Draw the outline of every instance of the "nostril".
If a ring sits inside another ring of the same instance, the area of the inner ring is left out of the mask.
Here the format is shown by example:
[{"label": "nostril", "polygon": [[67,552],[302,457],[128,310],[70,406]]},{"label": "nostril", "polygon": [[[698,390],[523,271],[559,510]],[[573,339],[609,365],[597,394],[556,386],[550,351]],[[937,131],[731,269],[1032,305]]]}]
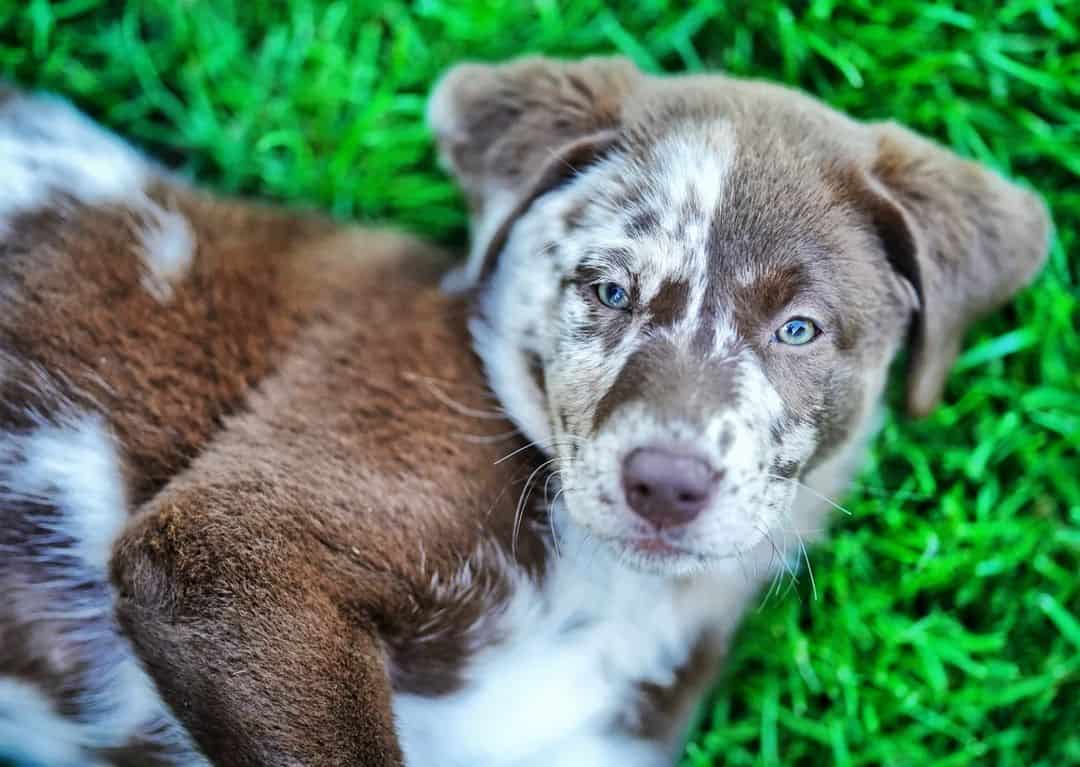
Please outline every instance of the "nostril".
[{"label": "nostril", "polygon": [[639,448],[626,457],[623,468],[623,484],[627,502],[632,510],[658,527],[687,523],[706,507],[720,473],[713,470],[708,462],[692,453],[678,453],[656,448]]}]

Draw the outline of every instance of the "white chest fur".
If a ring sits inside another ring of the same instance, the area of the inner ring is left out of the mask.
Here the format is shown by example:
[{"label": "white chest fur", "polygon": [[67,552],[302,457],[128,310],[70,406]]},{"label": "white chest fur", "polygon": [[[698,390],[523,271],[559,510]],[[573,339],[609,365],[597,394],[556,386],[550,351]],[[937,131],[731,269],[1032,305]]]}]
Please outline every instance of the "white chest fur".
[{"label": "white chest fur", "polygon": [[666,748],[634,740],[614,727],[620,716],[632,715],[638,683],[670,684],[703,629],[720,621],[736,622],[744,601],[757,588],[733,565],[732,572],[713,572],[703,581],[683,582],[633,572],[615,563],[606,552],[579,540],[561,540],[560,555],[554,559],[541,587],[523,579],[503,612],[493,619],[503,640],[473,656],[465,673],[466,686],[450,695],[433,699],[400,693],[393,699],[399,734],[409,767],[605,767],[640,767],[670,764],[672,757]]},{"label": "white chest fur", "polygon": [[[621,716],[632,715],[636,686],[646,681],[666,685],[688,657],[694,640],[706,627],[728,635],[740,621],[745,605],[781,564],[768,541],[737,561],[720,562],[705,576],[683,582],[635,572],[613,561],[607,551],[585,540],[570,525],[559,534],[560,551],[541,587],[523,579],[503,612],[492,618],[502,640],[472,658],[465,672],[466,686],[450,695],[433,699],[403,694],[395,696],[394,709],[407,767],[658,767],[671,764],[675,756],[658,745],[635,741],[612,726]],[[863,429],[840,452],[808,476],[790,512],[788,524],[809,541],[821,535],[829,497],[841,493],[879,420],[865,417]]]}]

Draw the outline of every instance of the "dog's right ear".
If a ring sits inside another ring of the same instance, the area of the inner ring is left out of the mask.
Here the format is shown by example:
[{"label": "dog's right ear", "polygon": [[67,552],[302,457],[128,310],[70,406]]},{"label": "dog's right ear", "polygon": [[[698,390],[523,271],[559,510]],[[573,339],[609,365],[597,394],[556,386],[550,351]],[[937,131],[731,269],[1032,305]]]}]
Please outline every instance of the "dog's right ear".
[{"label": "dog's right ear", "polygon": [[432,91],[427,119],[436,137],[442,159],[459,182],[469,200],[472,216],[472,244],[468,259],[451,287],[461,289],[473,286],[490,271],[515,219],[539,196],[599,157],[614,142],[624,100],[642,76],[632,63],[623,58],[595,58],[574,62],[531,57],[499,65],[461,64],[450,70]]}]

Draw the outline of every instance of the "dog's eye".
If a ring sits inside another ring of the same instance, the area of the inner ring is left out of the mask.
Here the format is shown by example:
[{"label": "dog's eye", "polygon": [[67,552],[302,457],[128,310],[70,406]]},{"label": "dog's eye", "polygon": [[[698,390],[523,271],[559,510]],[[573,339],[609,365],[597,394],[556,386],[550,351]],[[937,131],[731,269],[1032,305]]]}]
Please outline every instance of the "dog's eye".
[{"label": "dog's eye", "polygon": [[804,345],[814,340],[820,331],[812,320],[805,318],[791,318],[777,330],[775,335],[776,339],[782,343],[790,345]]},{"label": "dog's eye", "polygon": [[628,291],[617,283],[609,282],[600,283],[595,286],[597,296],[601,303],[610,308],[616,310],[625,310],[629,308],[630,304],[630,297]]}]

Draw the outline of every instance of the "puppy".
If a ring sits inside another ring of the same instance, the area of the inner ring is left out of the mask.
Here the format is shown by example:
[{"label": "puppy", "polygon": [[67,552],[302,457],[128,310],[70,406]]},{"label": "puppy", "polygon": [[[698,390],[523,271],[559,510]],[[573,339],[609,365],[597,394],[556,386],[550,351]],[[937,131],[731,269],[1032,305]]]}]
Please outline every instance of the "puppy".
[{"label": "puppy", "polygon": [[[63,393],[56,411],[10,428],[9,442],[41,440],[64,459],[43,464],[47,491],[4,490],[14,514],[56,532],[85,554],[85,579],[99,584],[126,489],[139,512],[110,551],[123,649],[151,707],[185,745],[162,758],[243,764],[486,765],[660,765],[673,763],[691,709],[710,681],[747,602],[803,538],[824,527],[830,497],[841,493],[871,437],[889,364],[908,348],[908,409],[919,415],[935,406],[967,325],[1027,283],[1046,256],[1049,222],[1037,197],[895,125],[863,125],[785,88],[715,76],[650,78],[618,58],[570,63],[530,58],[500,66],[465,65],[451,71],[432,95],[430,118],[443,156],[465,191],[473,214],[473,246],[466,264],[445,283],[464,297],[442,296],[399,254],[377,267],[380,249],[362,236],[272,212],[224,224],[225,203],[196,204],[163,176],[124,185],[187,223],[194,255],[133,262],[123,294],[149,308],[132,314],[107,291],[116,282],[72,263],[54,269],[69,282],[32,295],[67,325],[93,329],[48,342],[44,316],[11,312],[2,322],[42,325],[38,339],[21,346],[17,362],[96,396]],[[30,258],[7,292],[18,295],[37,284]],[[99,200],[68,191],[96,219]],[[161,456],[139,442],[165,431]],[[192,410],[208,414],[202,430],[185,428]],[[8,463],[44,453],[9,449]],[[464,350],[470,334],[484,371]],[[503,412],[525,439],[504,433]]]}]

